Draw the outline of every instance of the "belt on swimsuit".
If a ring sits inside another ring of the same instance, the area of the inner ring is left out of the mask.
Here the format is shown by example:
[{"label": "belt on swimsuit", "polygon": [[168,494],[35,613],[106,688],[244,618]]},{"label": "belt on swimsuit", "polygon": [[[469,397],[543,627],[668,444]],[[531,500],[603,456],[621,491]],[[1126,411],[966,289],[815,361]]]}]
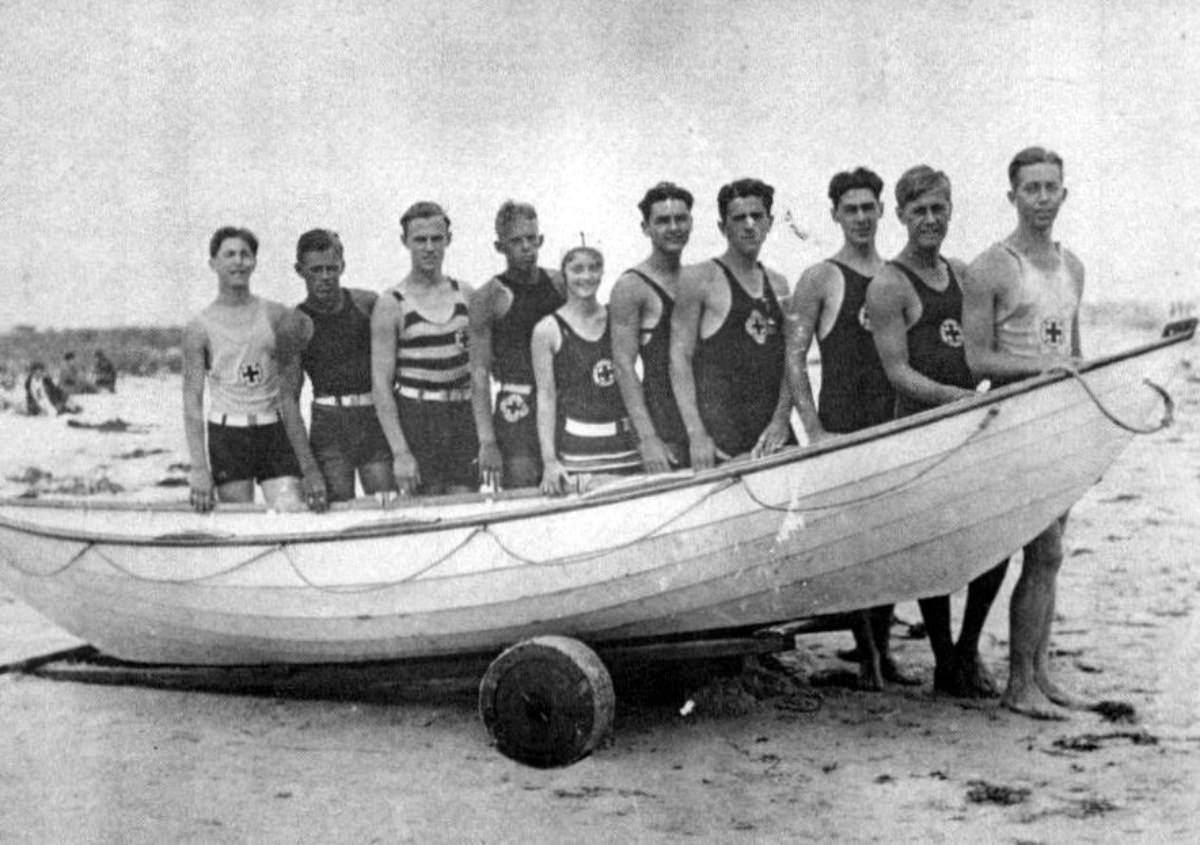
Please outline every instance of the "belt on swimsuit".
[{"label": "belt on swimsuit", "polygon": [[612,437],[632,430],[630,418],[624,418],[618,421],[603,423],[590,423],[566,417],[564,421],[564,431],[572,436],[587,438]]},{"label": "belt on swimsuit", "polygon": [[422,401],[447,402],[457,402],[468,401],[471,397],[471,388],[423,389],[402,385],[397,388],[397,393],[405,398]]},{"label": "belt on swimsuit", "polygon": [[341,395],[328,395],[315,397],[313,400],[314,404],[326,406],[347,407],[352,407],[373,406],[373,398],[371,393],[362,393],[364,394]]},{"label": "belt on swimsuit", "polygon": [[207,418],[209,422],[224,426],[244,428],[272,425],[280,420],[279,414],[275,410],[262,413],[254,414],[230,414],[210,413]]},{"label": "belt on swimsuit", "polygon": [[498,392],[503,393],[507,393],[523,395],[532,395],[534,386],[526,384],[506,383],[499,383]]}]

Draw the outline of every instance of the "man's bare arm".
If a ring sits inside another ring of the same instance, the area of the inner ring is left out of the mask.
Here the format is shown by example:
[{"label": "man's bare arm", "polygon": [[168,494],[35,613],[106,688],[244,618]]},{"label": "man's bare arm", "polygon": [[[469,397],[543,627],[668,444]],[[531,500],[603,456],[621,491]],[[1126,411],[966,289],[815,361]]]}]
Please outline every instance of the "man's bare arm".
[{"label": "man's bare arm", "polygon": [[631,274],[626,274],[619,278],[611,294],[609,304],[609,316],[613,357],[617,382],[624,404],[638,437],[638,445],[645,470],[651,473],[667,472],[670,468],[666,449],[656,431],[645,401],[644,388],[637,375],[636,364],[639,355],[642,317],[648,302],[647,297],[653,295],[639,278]]},{"label": "man's bare arm", "polygon": [[206,430],[203,406],[203,395],[205,384],[205,364],[208,345],[207,334],[198,321],[192,321],[185,328],[183,336],[182,385],[182,396],[185,437],[191,465],[189,475],[190,501],[194,509],[200,512],[206,512],[212,509],[215,503],[215,488],[209,464],[205,438]]},{"label": "man's bare arm", "polygon": [[297,309],[281,309],[275,319],[276,355],[281,381],[279,409],[285,431],[301,469],[303,491],[307,505],[314,511],[324,511],[328,507],[326,487],[320,468],[312,451],[298,403],[304,377],[300,358],[303,350],[311,339],[313,326],[309,317]]},{"label": "man's bare arm", "polygon": [[398,331],[402,324],[403,314],[401,305],[394,297],[384,296],[377,302],[371,318],[371,361],[373,401],[378,419],[393,454],[393,473],[400,496],[413,493],[419,483],[419,469],[408,445],[399,421],[399,410],[393,391]]},{"label": "man's bare arm", "polygon": [[492,325],[497,316],[500,283],[493,279],[483,285],[472,294],[468,302],[469,326],[469,350],[472,410],[480,446],[478,460],[482,484],[493,489],[499,489],[504,461],[497,444],[492,413],[491,371],[492,367]]},{"label": "man's bare arm", "polygon": [[711,467],[715,462],[715,445],[705,428],[699,413],[693,364],[702,317],[705,309],[709,286],[704,267],[686,267],[681,275],[679,290],[672,316],[670,351],[670,371],[672,387],[680,414],[689,438],[692,466],[696,471]]},{"label": "man's bare arm", "polygon": [[808,369],[807,360],[811,345],[817,334],[828,293],[828,264],[823,262],[806,269],[801,277],[785,311],[786,371],[792,399],[809,442],[814,443],[827,436],[820,421]]},{"label": "man's bare arm", "polygon": [[919,302],[908,281],[896,271],[886,266],[874,278],[867,290],[867,306],[876,348],[887,377],[896,390],[913,400],[930,405],[943,404],[973,394],[970,390],[936,382],[913,369],[909,361],[907,332],[909,324],[905,313]]}]

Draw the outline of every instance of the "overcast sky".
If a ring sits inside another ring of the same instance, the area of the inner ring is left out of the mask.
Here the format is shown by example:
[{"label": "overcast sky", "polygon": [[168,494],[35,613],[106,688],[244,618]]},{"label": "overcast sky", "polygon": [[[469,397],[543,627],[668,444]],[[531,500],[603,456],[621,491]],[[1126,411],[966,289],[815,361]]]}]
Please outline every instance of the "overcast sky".
[{"label": "overcast sky", "polygon": [[[866,163],[886,179],[888,207],[879,245],[889,255],[903,243],[890,198],[896,177],[921,161],[949,172],[956,202],[946,253],[968,259],[1013,227],[1004,169],[1015,150],[1035,142],[1063,154],[1070,195],[1056,231],[1089,268],[1089,298],[1200,299],[1200,175],[1200,13],[1187,2],[808,2],[213,2],[20,0],[0,3],[6,46],[0,57],[0,229],[6,236],[0,280],[7,295],[0,325],[178,324],[213,297],[216,282],[206,263],[208,236],[226,222],[251,227],[263,240],[253,287],[265,296],[295,303],[303,290],[291,267],[296,236],[315,225],[337,229],[347,246],[347,284],[379,290],[395,283],[408,269],[398,230],[398,214],[416,199],[440,200],[454,221],[446,271],[476,285],[501,267],[491,226],[497,205],[508,196],[535,202],[547,240],[542,263],[552,265],[581,232],[605,250],[609,281],[646,252],[635,202],[658,179],[675,180],[697,193],[696,228],[686,259],[701,260],[722,250],[715,217],[715,191],[730,179],[755,175],[777,186],[776,227],[763,257],[791,279],[840,244],[823,195],[833,172]],[[782,222],[786,210],[812,235],[802,242]]]}]

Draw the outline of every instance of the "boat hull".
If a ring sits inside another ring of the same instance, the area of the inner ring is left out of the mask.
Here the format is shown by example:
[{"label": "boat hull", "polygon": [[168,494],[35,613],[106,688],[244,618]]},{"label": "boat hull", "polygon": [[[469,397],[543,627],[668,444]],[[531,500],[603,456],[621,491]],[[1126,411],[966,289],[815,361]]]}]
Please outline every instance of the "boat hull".
[{"label": "boat hull", "polygon": [[[952,592],[1016,551],[1076,502],[1113,462],[1133,436],[1104,417],[1078,380],[1046,377],[820,445],[702,473],[639,478],[565,501],[534,498],[462,501],[397,510],[350,508],[327,514],[271,514],[247,508],[201,516],[182,509],[0,502],[0,577],[9,589],[61,626],[115,657],[141,662],[207,665],[354,662],[496,652],[525,637],[558,633],[600,645],[748,627]],[[1120,419],[1143,425],[1161,411],[1161,400],[1142,379],[1166,380],[1179,356],[1174,340],[1090,365],[1084,376],[1096,399]]]}]

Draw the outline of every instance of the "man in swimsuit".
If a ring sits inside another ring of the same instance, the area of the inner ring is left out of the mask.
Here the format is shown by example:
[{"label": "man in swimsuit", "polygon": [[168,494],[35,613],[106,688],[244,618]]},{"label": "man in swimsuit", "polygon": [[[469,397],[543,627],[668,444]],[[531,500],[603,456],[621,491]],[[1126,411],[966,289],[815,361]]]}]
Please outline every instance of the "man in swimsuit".
[{"label": "man in swimsuit", "polygon": [[450,220],[438,203],[417,202],[401,215],[402,241],[411,254],[411,271],[400,283],[382,295],[372,315],[372,392],[378,417],[393,455],[393,475],[399,495],[414,493],[437,494],[478,491],[479,484],[476,460],[478,445],[472,411],[467,339],[469,287],[442,273],[445,252],[451,241]]},{"label": "man in swimsuit", "polygon": [[[209,265],[218,279],[218,297],[187,324],[183,337],[183,399],[184,425],[192,468],[189,479],[191,505],[199,512],[210,511],[216,502],[253,502],[255,481],[259,484],[269,507],[279,510],[301,508],[301,468],[295,452],[307,449],[307,437],[295,403],[280,402],[281,391],[298,379],[301,324],[297,312],[277,302],[262,299],[250,293],[250,279],[255,269],[258,240],[249,230],[224,226],[211,237]],[[324,506],[314,500],[321,481],[316,463],[304,467],[307,500],[312,507]],[[204,390],[209,392],[209,414],[204,416]]]},{"label": "man in swimsuit", "polygon": [[[326,491],[330,502],[353,500],[356,490],[356,473],[365,493],[372,494],[394,489],[391,452],[373,406],[371,378],[371,317],[378,297],[374,292],[340,286],[345,267],[343,245],[335,232],[316,228],[304,233],[297,242],[295,271],[305,282],[307,298],[297,306],[302,318],[302,339],[301,366],[313,383],[310,436],[311,451],[323,477],[324,488],[316,492],[320,498]],[[289,396],[293,402],[299,393]]]},{"label": "man in swimsuit", "polygon": [[[693,194],[671,182],[661,182],[647,191],[638,206],[642,214],[642,230],[651,243],[651,256],[619,277],[612,290],[608,307],[617,384],[634,427],[644,468],[653,474],[689,463],[686,432],[670,384],[670,334],[672,309],[678,294],[682,253],[691,235]],[[640,355],[643,375],[639,381],[636,366]]]},{"label": "man in swimsuit", "polygon": [[[876,351],[865,309],[866,287],[884,263],[874,243],[882,211],[883,180],[871,170],[862,167],[833,176],[828,193],[832,206],[831,216],[843,231],[843,246],[833,257],[805,269],[792,296],[787,322],[786,349],[787,372],[792,399],[810,443],[815,443],[833,434],[848,433],[893,420],[895,395]],[[856,620],[854,657],[860,664],[860,683],[864,688],[879,690],[885,680],[903,684],[920,683],[899,670],[890,654],[890,628],[895,605],[873,607]],[[821,383],[819,407],[814,401],[806,358],[815,335],[820,349]]]},{"label": "man in swimsuit", "polygon": [[[1004,240],[988,248],[970,265],[971,281],[964,295],[964,325],[967,359],[975,376],[1003,384],[1073,363],[1081,357],[1078,311],[1084,287],[1084,267],[1076,256],[1053,240],[1053,225],[1068,192],[1063,184],[1063,161],[1057,154],[1037,146],[1020,151],[1009,164],[1009,199],[1017,213],[1017,228]],[[1085,709],[1093,704],[1061,689],[1049,676],[1048,648],[1055,609],[1056,579],[1063,557],[1063,532],[1067,518],[1065,514],[1024,547],[1022,568],[1010,604],[1010,672],[1002,703],[1011,710],[1039,718],[1065,719],[1064,708]]]},{"label": "man in swimsuit", "polygon": [[[897,214],[908,233],[907,244],[895,258],[881,267],[868,287],[866,302],[875,343],[883,368],[897,393],[896,417],[902,417],[973,395],[975,382],[966,363],[962,333],[962,289],[959,282],[965,275],[965,266],[958,260],[944,258],[939,251],[947,233],[952,210],[950,182],[945,174],[922,164],[905,172],[895,187]],[[1008,566],[1004,562],[971,581],[959,639],[955,642],[951,633],[949,595],[920,599],[919,603],[935,658],[934,689],[940,692],[962,697],[985,697],[997,694],[994,685],[980,658],[977,646],[986,617]]]},{"label": "man in swimsuit", "polygon": [[[536,396],[530,346],[534,325],[566,302],[561,273],[545,271],[536,264],[543,240],[534,206],[509,200],[502,204],[495,219],[496,250],[506,257],[506,270],[480,287],[470,299],[470,362],[473,411],[479,442],[478,464],[483,484],[493,489],[537,486],[543,476],[537,429]],[[492,378],[498,383],[494,411],[492,401]]]},{"label": "man in swimsuit", "polygon": [[790,426],[791,401],[784,372],[783,312],[779,302],[787,296],[787,283],[782,274],[764,267],[757,259],[773,221],[771,214],[774,188],[756,179],[741,179],[723,186],[718,193],[719,228],[728,243],[722,256],[684,269],[672,318],[670,348],[671,382],[689,442],[690,465],[699,471],[713,466],[720,459],[729,459],[748,453],[753,457],[772,453],[794,438]]}]

